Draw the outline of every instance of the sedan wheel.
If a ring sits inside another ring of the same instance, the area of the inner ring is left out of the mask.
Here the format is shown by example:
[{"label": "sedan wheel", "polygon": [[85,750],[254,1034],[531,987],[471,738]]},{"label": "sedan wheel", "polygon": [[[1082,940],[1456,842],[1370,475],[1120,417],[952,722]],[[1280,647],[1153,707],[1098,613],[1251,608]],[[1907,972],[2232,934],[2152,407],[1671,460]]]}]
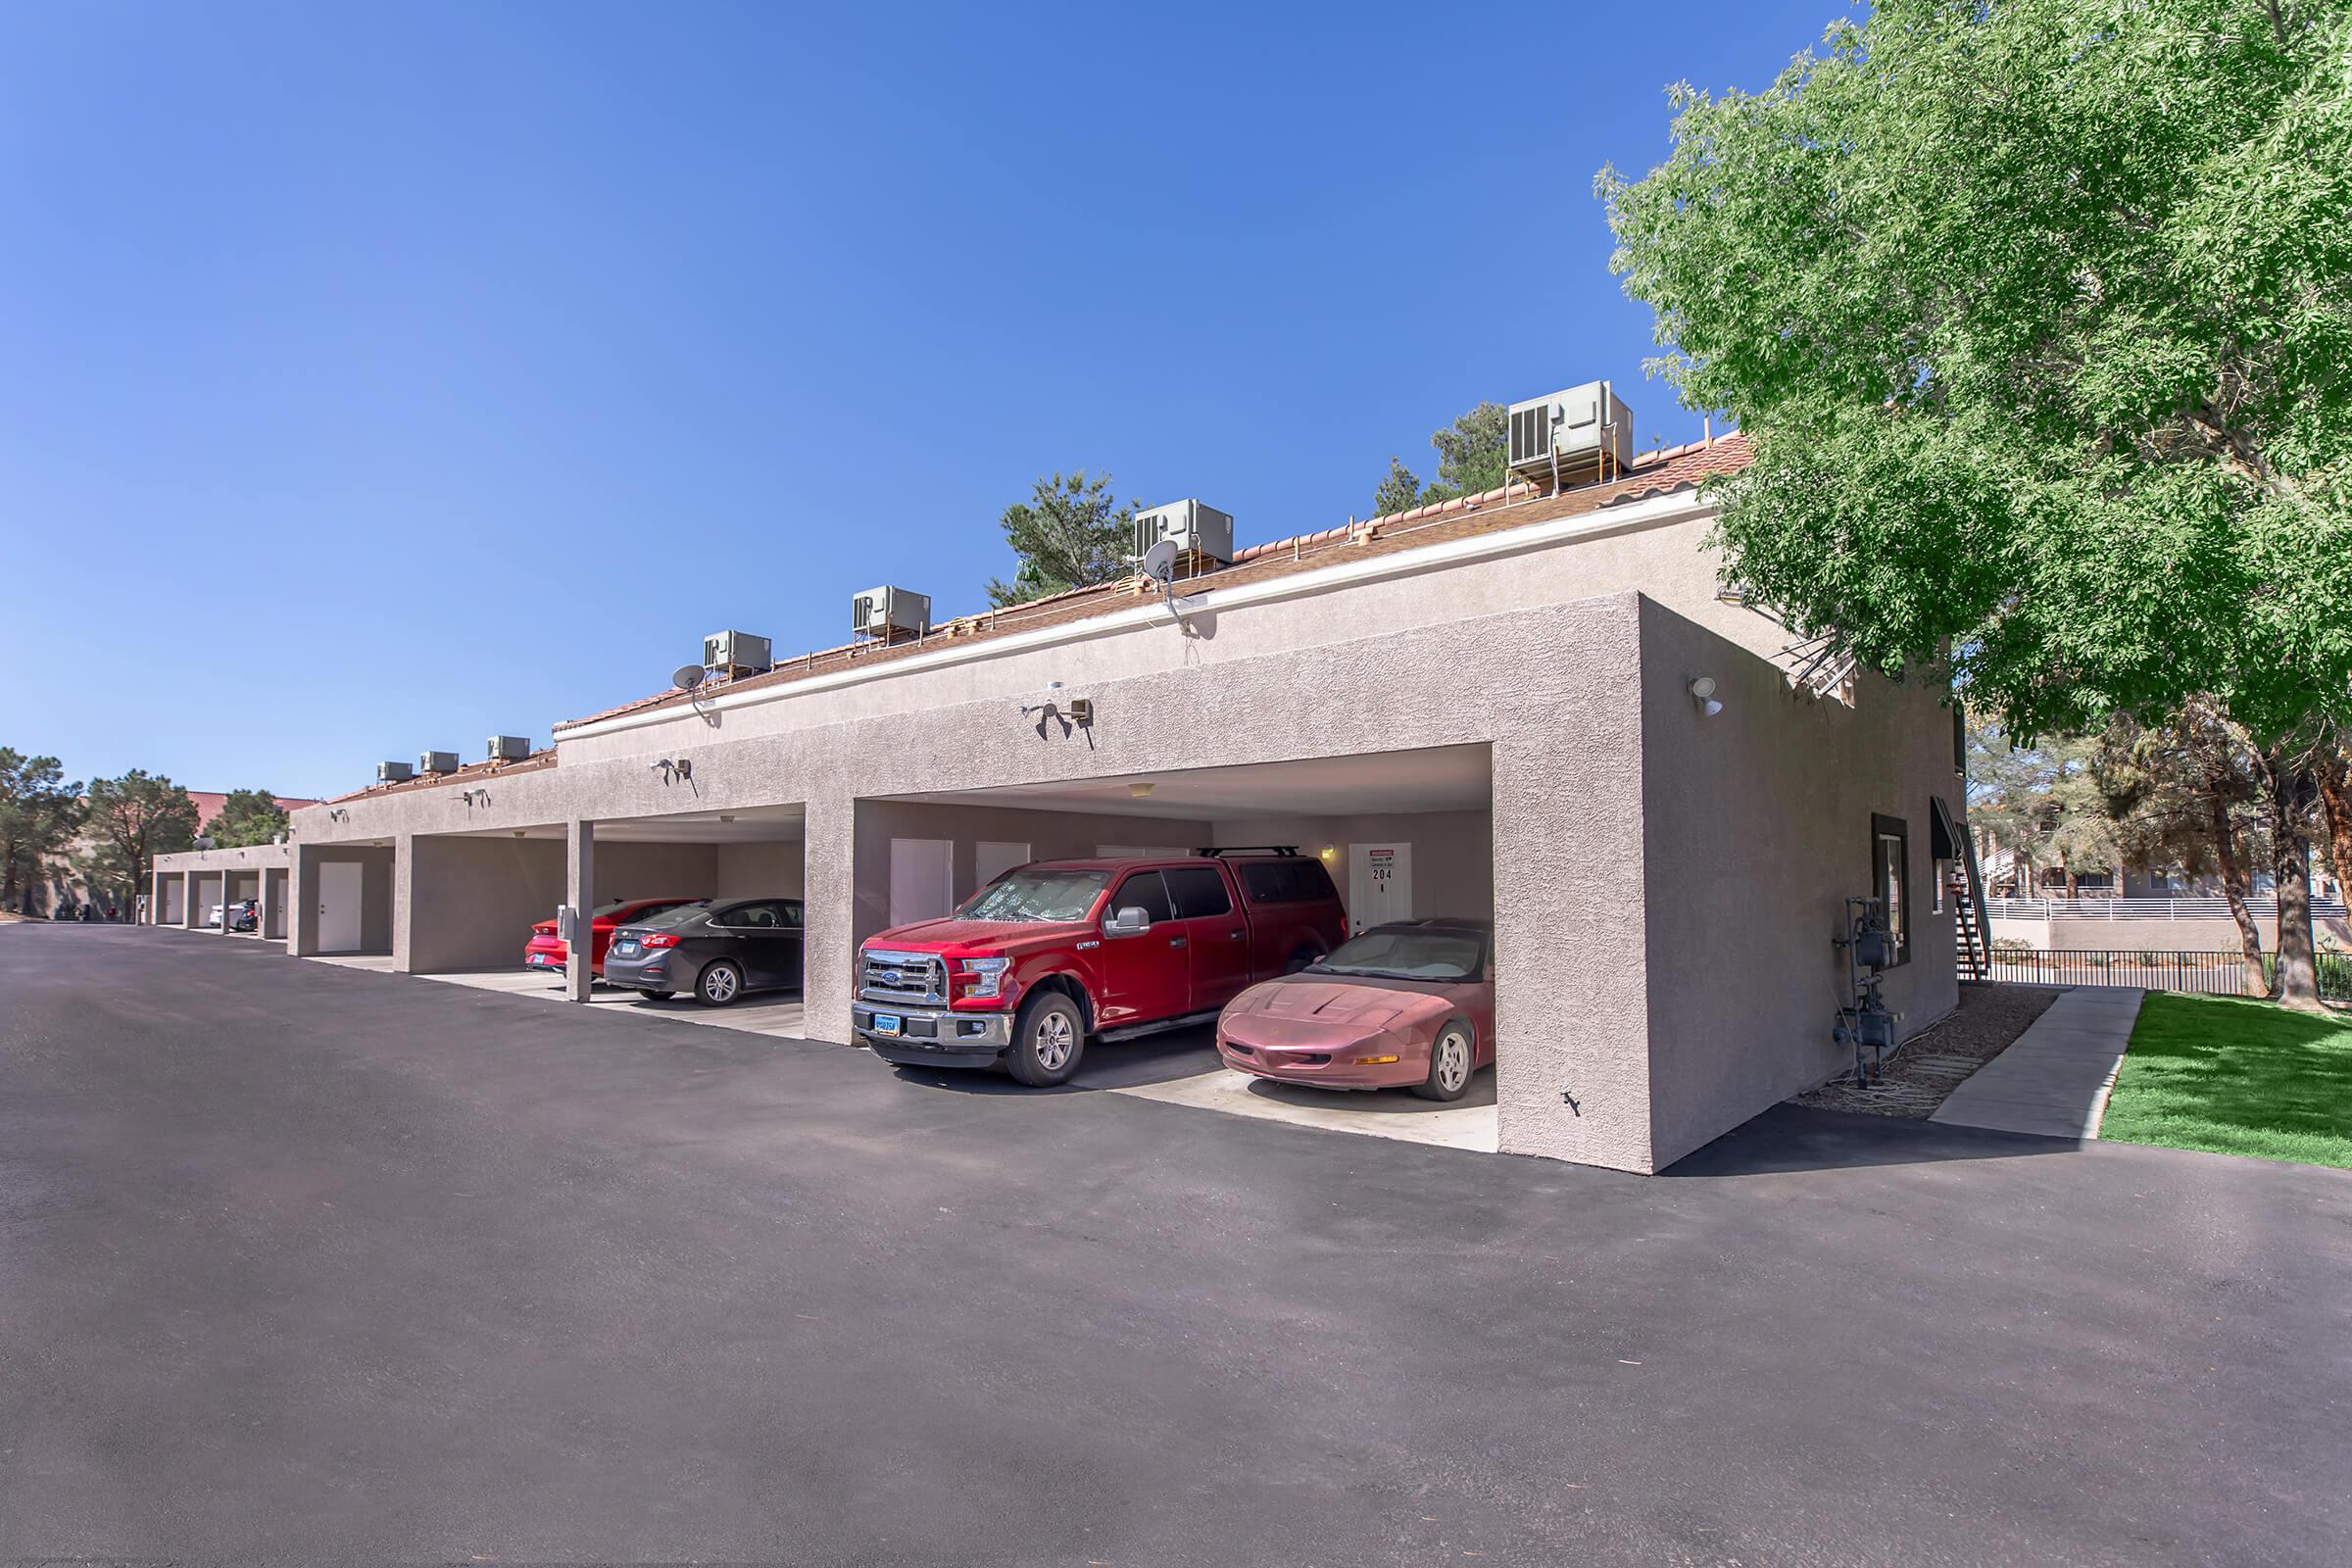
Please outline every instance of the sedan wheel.
[{"label": "sedan wheel", "polygon": [[717,960],[707,966],[698,980],[697,993],[699,1000],[710,1005],[724,1006],[736,1001],[742,991],[742,975],[734,964],[726,960]]},{"label": "sedan wheel", "polygon": [[1414,1087],[1414,1093],[1426,1099],[1443,1102],[1459,1100],[1466,1093],[1473,1070],[1474,1051],[1469,1027],[1459,1022],[1451,1022],[1443,1028],[1431,1047],[1431,1062],[1428,1077],[1423,1083]]}]

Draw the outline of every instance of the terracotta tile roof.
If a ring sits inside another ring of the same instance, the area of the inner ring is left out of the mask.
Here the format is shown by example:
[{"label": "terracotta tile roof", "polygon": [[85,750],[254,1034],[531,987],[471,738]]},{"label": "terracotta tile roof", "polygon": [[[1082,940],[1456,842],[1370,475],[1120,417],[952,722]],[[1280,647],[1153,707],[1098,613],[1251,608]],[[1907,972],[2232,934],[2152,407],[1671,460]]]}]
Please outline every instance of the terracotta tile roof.
[{"label": "terracotta tile roof", "polygon": [[425,775],[403,782],[374,784],[317,804],[337,805],[351,801],[460,784],[473,784],[493,776],[507,776],[555,766],[558,759],[552,748],[538,751],[521,760],[512,761],[494,760],[465,764],[452,773]]},{"label": "terracotta tile roof", "polygon": [[[1520,484],[1357,523],[1241,549],[1232,564],[1186,581],[1187,589],[1230,587],[1283,576],[1333,564],[1338,557],[1366,558],[1578,514],[1695,485],[1709,475],[1739,471],[1752,461],[1744,435],[1736,432],[1638,457],[1623,479],[1544,495]],[[1084,587],[950,621],[920,641],[846,645],[806,654],[760,674],[707,684],[704,693],[760,689],[1017,632],[1088,619],[1147,602],[1141,577]],[[622,715],[686,704],[687,696],[673,688],[553,726],[556,733]]]},{"label": "terracotta tile roof", "polygon": [[[187,791],[197,809],[199,834],[209,826],[224,807],[227,797],[226,792]],[[321,803],[308,798],[273,798],[279,808],[288,812]]]}]

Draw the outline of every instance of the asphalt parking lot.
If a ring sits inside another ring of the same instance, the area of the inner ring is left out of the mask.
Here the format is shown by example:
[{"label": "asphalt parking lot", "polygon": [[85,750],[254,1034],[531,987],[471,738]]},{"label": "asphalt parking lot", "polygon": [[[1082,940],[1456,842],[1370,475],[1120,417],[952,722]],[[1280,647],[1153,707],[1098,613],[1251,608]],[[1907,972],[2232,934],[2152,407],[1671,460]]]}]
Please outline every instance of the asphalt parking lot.
[{"label": "asphalt parking lot", "polygon": [[290,960],[269,949],[116,927],[0,926],[0,1560],[1234,1564],[2339,1564],[2352,1558],[2352,1177],[2312,1169],[1782,1108],[1653,1180],[1235,1117],[1117,1093],[1020,1094],[898,1076],[860,1053]]}]

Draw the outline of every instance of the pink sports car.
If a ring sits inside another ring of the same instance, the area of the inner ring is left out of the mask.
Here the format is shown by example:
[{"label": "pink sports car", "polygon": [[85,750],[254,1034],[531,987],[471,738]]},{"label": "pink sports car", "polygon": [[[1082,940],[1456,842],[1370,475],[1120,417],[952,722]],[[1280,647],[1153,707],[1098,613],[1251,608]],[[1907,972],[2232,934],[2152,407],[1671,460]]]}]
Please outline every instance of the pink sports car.
[{"label": "pink sports car", "polygon": [[1470,920],[1432,919],[1380,926],[1362,933],[1300,972],[1253,985],[1225,1006],[1217,1023],[1217,1045],[1225,1065],[1265,1078],[1336,1089],[1411,1088],[1424,1098],[1447,1102],[1462,1098],[1475,1071],[1493,1063],[1494,1008],[1490,925]]}]

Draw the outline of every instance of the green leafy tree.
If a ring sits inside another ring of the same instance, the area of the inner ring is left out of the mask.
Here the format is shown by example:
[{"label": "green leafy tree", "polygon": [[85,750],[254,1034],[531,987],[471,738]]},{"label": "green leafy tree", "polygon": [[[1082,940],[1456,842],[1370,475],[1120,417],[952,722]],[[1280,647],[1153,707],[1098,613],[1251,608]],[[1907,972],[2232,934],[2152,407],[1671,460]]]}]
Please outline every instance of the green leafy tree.
[{"label": "green leafy tree", "polygon": [[1421,482],[1416,474],[1404,466],[1398,458],[1392,456],[1389,471],[1378,486],[1373,500],[1371,515],[1375,517],[1389,516],[1412,510],[1419,505]]},{"label": "green leafy tree", "polygon": [[221,808],[205,828],[205,835],[220,848],[248,847],[271,843],[287,826],[287,813],[277,806],[273,793],[266,790],[236,790],[228,793]]},{"label": "green leafy tree", "polygon": [[2114,711],[2158,724],[2199,693],[2255,739],[2278,834],[2282,996],[2316,1005],[2306,864],[2314,733],[2352,697],[2352,7],[2267,0],[1881,0],[1865,23],[1840,22],[1762,93],[1713,96],[1678,86],[1670,157],[1641,181],[1600,173],[1628,293],[1653,306],[1665,371],[1690,407],[1735,414],[1755,451],[1750,470],[1721,485],[1720,540],[1732,573],[1803,632],[1834,632],[1868,665],[1891,674],[1947,662],[1973,707],[1999,713],[2012,734],[2094,730]]},{"label": "green leafy tree", "polygon": [[992,579],[987,588],[991,604],[1001,608],[1080,587],[1109,581],[1129,572],[1136,502],[1120,508],[1110,492],[1110,475],[1091,478],[1084,470],[1036,479],[1032,500],[1007,507],[1000,523],[1020,564],[1011,582]]},{"label": "green leafy tree", "polygon": [[1501,405],[1482,402],[1431,436],[1431,445],[1439,452],[1438,478],[1424,486],[1415,473],[1393,455],[1388,472],[1377,487],[1372,515],[1383,516],[1501,487],[1507,478],[1508,411]]},{"label": "green leafy tree", "polygon": [[2259,781],[2254,751],[2245,733],[2202,701],[2191,701],[2166,724],[2147,726],[2119,714],[2100,741],[2092,765],[2126,852],[2146,863],[2176,865],[2191,875],[2218,874],[2240,940],[2247,993],[2266,995],[2260,934],[2249,908],[2250,867],[2260,861]]},{"label": "green leafy tree", "polygon": [[196,835],[199,811],[184,788],[136,768],[119,778],[91,780],[86,793],[88,850],[77,868],[90,888],[116,894],[127,907],[137,893],[150,887],[154,856],[187,850]]},{"label": "green leafy tree", "polygon": [[1437,479],[1423,490],[1420,500],[1425,505],[1502,487],[1507,474],[1508,412],[1503,406],[1484,401],[1431,436],[1431,444],[1440,454]]},{"label": "green leafy tree", "polygon": [[[2093,770],[2096,742],[2086,738],[2051,737],[2031,745],[2015,746],[1997,725],[1982,724],[1971,731],[1971,822],[1992,848],[2006,851],[2022,873],[2055,872],[2064,878],[2066,897],[2077,897],[2083,872],[2120,872],[2126,860],[2115,824],[2098,790]],[[2019,891],[2031,895],[2030,883]]]},{"label": "green leafy tree", "polygon": [[80,784],[64,781],[60,760],[50,757],[30,757],[7,747],[0,747],[0,906],[25,911],[33,889],[43,881],[46,862],[70,843],[81,822]]}]

